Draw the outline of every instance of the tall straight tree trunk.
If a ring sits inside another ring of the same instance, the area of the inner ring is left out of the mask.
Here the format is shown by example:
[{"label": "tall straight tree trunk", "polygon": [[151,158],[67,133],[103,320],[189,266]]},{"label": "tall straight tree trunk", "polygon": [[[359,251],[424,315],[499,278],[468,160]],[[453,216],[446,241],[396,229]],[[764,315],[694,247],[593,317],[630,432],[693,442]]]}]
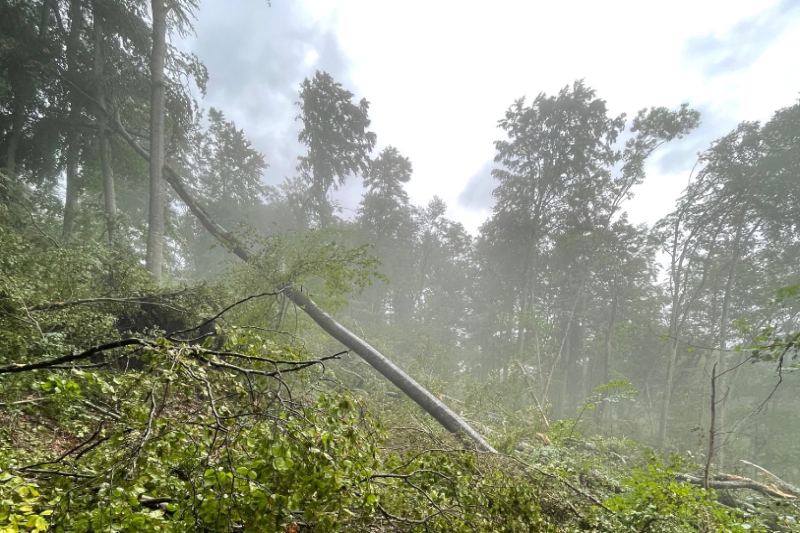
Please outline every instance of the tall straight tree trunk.
[{"label": "tall straight tree trunk", "polygon": [[[65,206],[62,233],[64,240],[69,240],[73,235],[77,203],[80,191],[79,176],[79,165],[81,134],[75,125],[80,119],[80,109],[78,95],[76,89],[70,85],[69,92],[69,101],[70,105],[69,122],[66,139],[67,146],[66,153],[66,177]],[[72,79],[76,79],[78,68],[78,49],[80,45],[83,20],[80,0],[72,0],[70,4],[70,17],[71,23],[66,52],[67,60],[68,76]]]},{"label": "tall straight tree trunk", "polygon": [[104,33],[102,17],[96,0],[93,4],[94,28],[94,79],[96,86],[96,99],[98,103],[97,116],[98,140],[104,196],[104,206],[109,242],[113,243],[116,238],[116,223],[117,217],[115,191],[115,185],[111,169],[108,138],[107,133],[107,120],[105,112],[104,48]]},{"label": "tall straight tree trunk", "polygon": [[162,275],[163,257],[165,195],[165,187],[162,172],[165,161],[164,131],[165,127],[165,92],[164,69],[166,50],[166,22],[167,8],[164,0],[152,0],[153,30],[153,45],[151,59],[150,159],[149,165],[150,181],[150,194],[146,262],[146,269],[160,280]]}]

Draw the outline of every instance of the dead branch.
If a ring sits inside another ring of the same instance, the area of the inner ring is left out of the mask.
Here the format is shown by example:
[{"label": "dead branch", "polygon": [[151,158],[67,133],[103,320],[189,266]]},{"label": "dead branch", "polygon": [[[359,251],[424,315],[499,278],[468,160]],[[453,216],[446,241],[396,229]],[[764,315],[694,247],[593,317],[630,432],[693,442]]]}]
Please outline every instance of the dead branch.
[{"label": "dead branch", "polygon": [[3,367],[0,367],[0,374],[32,371],[42,369],[86,359],[103,352],[122,347],[134,345],[149,347],[155,347],[153,343],[142,339],[128,338],[96,346],[77,354],[68,355],[57,358],[30,364],[14,364]]}]

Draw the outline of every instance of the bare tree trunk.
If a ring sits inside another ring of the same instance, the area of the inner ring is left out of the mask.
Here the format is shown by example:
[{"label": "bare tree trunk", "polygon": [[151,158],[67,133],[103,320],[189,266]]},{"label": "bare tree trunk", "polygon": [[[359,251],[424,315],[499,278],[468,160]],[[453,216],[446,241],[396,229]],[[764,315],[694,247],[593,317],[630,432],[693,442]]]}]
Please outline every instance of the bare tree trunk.
[{"label": "bare tree trunk", "polygon": [[102,17],[96,0],[93,4],[94,24],[94,79],[96,86],[96,97],[98,104],[96,114],[98,133],[98,141],[104,196],[105,215],[109,242],[113,243],[116,238],[116,225],[117,217],[114,179],[112,173],[110,161],[109,146],[107,132],[107,119],[105,111],[104,46],[104,33]]},{"label": "bare tree trunk", "polygon": [[710,411],[709,440],[708,449],[703,479],[703,487],[707,490],[709,487],[709,476],[715,450],[716,424],[716,407],[717,403],[716,394],[716,386],[717,376],[716,372],[717,366],[715,362],[712,369],[711,386]]},{"label": "bare tree trunk", "polygon": [[481,450],[493,453],[497,453],[476,431],[438,399],[371,346],[348,330],[327,314],[316,306],[314,302],[301,292],[295,289],[287,288],[282,291],[297,305],[301,308],[322,328],[333,337],[361,357],[389,380],[433,417],[446,429],[451,432],[463,434],[475,442]]},{"label": "bare tree trunk", "polygon": [[153,30],[153,45],[151,59],[151,99],[150,122],[150,193],[146,264],[147,269],[157,279],[161,280],[163,264],[164,214],[166,200],[165,187],[162,172],[165,161],[164,131],[165,125],[165,91],[164,68],[166,49],[166,24],[167,8],[164,0],[152,0]]},{"label": "bare tree trunk", "polygon": [[[80,109],[77,89],[70,87],[69,92],[70,111],[69,116],[69,123],[66,139],[67,146],[66,153],[66,179],[65,204],[62,233],[64,240],[69,240],[73,235],[78,198],[80,193],[79,174],[79,165],[81,134],[74,125],[80,120]],[[83,22],[80,0],[72,0],[70,4],[70,14],[71,24],[67,44],[67,62],[68,76],[73,80],[77,77],[78,65],[78,49],[80,45]]]}]

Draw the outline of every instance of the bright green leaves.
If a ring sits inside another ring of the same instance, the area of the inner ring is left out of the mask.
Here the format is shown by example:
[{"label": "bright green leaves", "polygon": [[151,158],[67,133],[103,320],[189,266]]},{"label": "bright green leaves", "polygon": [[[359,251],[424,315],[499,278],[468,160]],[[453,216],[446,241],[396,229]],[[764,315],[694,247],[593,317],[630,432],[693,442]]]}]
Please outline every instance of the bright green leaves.
[{"label": "bright green leaves", "polygon": [[63,380],[57,377],[52,377],[41,384],[40,387],[44,392],[56,394],[62,394],[68,397],[79,397],[81,392],[80,385],[74,381],[70,380]]},{"label": "bright green leaves", "polygon": [[53,512],[52,503],[43,498],[39,491],[39,485],[8,473],[0,470],[0,531],[4,533],[29,532],[43,532],[48,530],[50,518]]}]

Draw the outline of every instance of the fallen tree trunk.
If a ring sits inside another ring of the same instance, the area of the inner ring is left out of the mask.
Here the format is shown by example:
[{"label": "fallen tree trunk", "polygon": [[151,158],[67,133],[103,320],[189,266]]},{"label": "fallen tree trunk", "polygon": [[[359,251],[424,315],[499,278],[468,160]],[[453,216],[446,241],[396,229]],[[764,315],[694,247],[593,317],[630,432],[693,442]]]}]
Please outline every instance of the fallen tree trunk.
[{"label": "fallen tree trunk", "polygon": [[[757,491],[767,496],[780,499],[796,499],[797,495],[785,492],[775,485],[769,485],[739,476],[728,474],[713,476],[708,482],[708,487],[718,490],[741,490],[745,489]],[[700,486],[704,486],[704,479],[686,474],[676,474],[676,480],[686,482]]]},{"label": "fallen tree trunk", "polygon": [[[446,429],[451,432],[468,436],[482,451],[497,453],[495,449],[483,439],[479,433],[447,406],[374,348],[351,332],[318,307],[313,301],[300,291],[287,287],[283,293],[323,329],[347,348],[361,357],[421,407]],[[180,176],[169,164],[164,164],[164,178],[211,235],[238,257],[246,262],[250,260],[250,255],[238,242],[235,237],[221,227],[195,200],[184,184]],[[149,161],[149,154],[127,133],[118,116],[115,117],[117,129],[122,137],[140,156]]]},{"label": "fallen tree trunk", "polygon": [[760,466],[745,460],[741,460],[741,462],[754,468],[773,480],[774,485],[781,489],[781,491],[794,495],[796,497],[800,497],[800,488],[786,482],[769,471]]}]

